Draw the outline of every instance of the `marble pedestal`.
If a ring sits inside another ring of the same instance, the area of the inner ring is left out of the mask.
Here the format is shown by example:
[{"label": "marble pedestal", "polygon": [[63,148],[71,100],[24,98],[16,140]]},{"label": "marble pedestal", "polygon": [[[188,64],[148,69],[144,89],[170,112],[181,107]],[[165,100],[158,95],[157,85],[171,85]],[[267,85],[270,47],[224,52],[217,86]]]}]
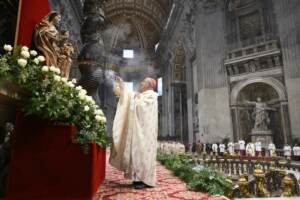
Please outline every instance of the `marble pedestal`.
[{"label": "marble pedestal", "polygon": [[254,143],[258,141],[260,141],[262,145],[262,148],[267,148],[268,146],[268,144],[273,143],[273,134],[271,130],[258,130],[252,129],[250,136],[251,136],[251,141]]}]

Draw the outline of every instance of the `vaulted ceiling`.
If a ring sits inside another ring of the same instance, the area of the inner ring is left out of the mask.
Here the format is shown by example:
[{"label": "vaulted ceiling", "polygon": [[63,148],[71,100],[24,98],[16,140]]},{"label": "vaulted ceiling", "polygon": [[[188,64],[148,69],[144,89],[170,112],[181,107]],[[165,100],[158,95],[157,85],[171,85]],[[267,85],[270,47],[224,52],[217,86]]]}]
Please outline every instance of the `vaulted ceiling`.
[{"label": "vaulted ceiling", "polygon": [[167,21],[172,4],[172,0],[108,0],[105,5],[105,13],[108,24],[108,27],[110,39],[110,45],[117,51],[121,48],[128,48],[139,49],[146,52],[150,52],[154,50],[154,45],[158,42],[164,27]]}]

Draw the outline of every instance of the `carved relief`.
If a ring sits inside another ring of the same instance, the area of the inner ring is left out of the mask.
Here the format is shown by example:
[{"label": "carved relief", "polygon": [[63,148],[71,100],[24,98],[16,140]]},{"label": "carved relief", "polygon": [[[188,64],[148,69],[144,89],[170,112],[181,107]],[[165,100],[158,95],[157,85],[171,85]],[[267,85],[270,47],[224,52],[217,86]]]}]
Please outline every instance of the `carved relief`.
[{"label": "carved relief", "polygon": [[174,81],[185,81],[185,53],[184,48],[182,42],[182,38],[179,38],[177,44],[177,45],[174,51],[174,55],[175,55],[174,59],[174,63],[173,72],[174,76],[173,77]]}]

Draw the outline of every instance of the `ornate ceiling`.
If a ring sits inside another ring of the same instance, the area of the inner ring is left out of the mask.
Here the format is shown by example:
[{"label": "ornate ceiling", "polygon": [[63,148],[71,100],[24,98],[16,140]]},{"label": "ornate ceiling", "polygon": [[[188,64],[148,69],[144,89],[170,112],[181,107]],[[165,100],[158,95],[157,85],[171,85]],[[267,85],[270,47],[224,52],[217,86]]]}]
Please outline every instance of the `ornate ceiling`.
[{"label": "ornate ceiling", "polygon": [[153,51],[155,45],[159,40],[160,36],[167,21],[172,3],[172,0],[108,0],[105,5],[105,12],[108,23],[109,34],[111,43],[110,43],[113,48],[128,48],[139,49],[146,52]]}]

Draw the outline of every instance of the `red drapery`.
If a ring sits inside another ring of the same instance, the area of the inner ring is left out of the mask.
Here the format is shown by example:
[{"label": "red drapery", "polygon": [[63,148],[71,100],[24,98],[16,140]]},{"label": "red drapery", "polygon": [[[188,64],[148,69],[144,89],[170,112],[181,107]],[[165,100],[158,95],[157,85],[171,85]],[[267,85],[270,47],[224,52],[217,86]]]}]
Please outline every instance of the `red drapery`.
[{"label": "red drapery", "polygon": [[85,154],[81,146],[72,142],[76,129],[74,126],[56,126],[40,120],[36,118],[28,118],[24,119],[19,113],[17,118],[15,131],[13,137],[12,152],[11,159],[10,170],[7,182],[7,190],[5,200],[17,200],[21,199],[28,200],[90,200],[97,191],[105,176],[105,166],[106,156],[105,151],[94,144],[90,144],[90,150],[89,154]]},{"label": "red drapery", "polygon": [[17,34],[17,43],[18,45],[22,45],[31,46],[32,42],[32,36],[35,25],[39,23],[43,17],[47,15],[50,11],[51,10],[49,5],[48,0],[20,0],[21,6],[19,16],[19,27],[16,34]]}]

